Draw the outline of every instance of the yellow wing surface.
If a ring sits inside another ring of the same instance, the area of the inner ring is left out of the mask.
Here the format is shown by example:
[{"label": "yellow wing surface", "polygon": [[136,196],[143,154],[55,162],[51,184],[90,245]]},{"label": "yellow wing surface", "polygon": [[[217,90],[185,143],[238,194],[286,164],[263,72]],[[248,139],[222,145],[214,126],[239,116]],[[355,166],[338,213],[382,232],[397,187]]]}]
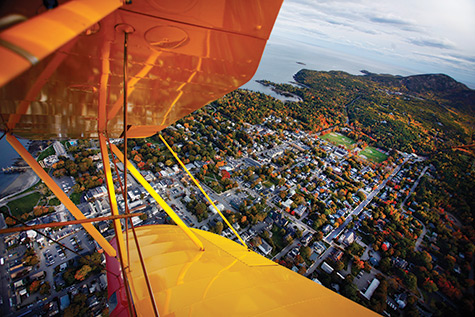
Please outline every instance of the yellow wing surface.
[{"label": "yellow wing surface", "polygon": [[[161,316],[343,316],[369,316],[375,313],[292,271],[260,255],[248,250],[240,244],[212,233],[196,229],[191,229],[204,244],[205,251],[200,251],[186,235],[177,226],[167,225],[137,226],[136,231],[152,286],[155,299]],[[128,274],[135,306],[139,316],[153,316],[153,311],[137,253],[132,239],[130,243],[130,270]]]}]

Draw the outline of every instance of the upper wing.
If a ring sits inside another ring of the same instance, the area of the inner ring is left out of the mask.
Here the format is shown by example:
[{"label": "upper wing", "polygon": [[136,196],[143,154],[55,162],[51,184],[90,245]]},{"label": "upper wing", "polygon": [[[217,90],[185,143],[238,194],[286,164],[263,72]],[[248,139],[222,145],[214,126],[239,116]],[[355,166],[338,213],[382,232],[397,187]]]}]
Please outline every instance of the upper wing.
[{"label": "upper wing", "polygon": [[[128,81],[128,124],[133,126],[128,130],[128,137],[143,137],[152,135],[188,114],[246,83],[255,73],[281,4],[283,0],[231,0],[221,1],[207,0],[197,1],[135,0],[129,5],[123,5],[114,10],[118,0],[98,1],[78,0],[69,2],[8,29],[0,33],[0,59],[4,65],[0,70],[0,83],[5,83],[0,91],[1,115],[0,129],[31,139],[82,138],[98,137],[98,130],[108,130],[110,137],[118,137],[122,131],[124,26],[134,31],[128,35],[127,77]],[[27,60],[29,54],[40,61],[31,67]],[[104,121],[97,121],[101,110]],[[97,21],[90,17],[98,17],[106,16]],[[24,68],[28,69],[15,77]]]}]

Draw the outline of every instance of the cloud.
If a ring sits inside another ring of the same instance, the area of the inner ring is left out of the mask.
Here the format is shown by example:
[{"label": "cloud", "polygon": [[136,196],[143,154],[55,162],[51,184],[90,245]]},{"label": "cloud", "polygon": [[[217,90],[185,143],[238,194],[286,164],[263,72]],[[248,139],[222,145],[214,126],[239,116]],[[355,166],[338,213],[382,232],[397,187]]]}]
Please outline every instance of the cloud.
[{"label": "cloud", "polygon": [[459,54],[447,54],[450,56],[457,59],[462,60],[462,61],[467,63],[471,63],[475,64],[475,56],[471,56]]},{"label": "cloud", "polygon": [[402,18],[391,15],[381,16],[383,15],[377,15],[375,16],[368,16],[368,19],[372,22],[377,23],[395,25],[408,26],[412,26],[414,25],[410,22],[403,19]]},{"label": "cloud", "polygon": [[409,43],[422,47],[426,47],[444,49],[453,49],[455,45],[448,40],[443,39],[427,38],[413,38],[408,40]]}]

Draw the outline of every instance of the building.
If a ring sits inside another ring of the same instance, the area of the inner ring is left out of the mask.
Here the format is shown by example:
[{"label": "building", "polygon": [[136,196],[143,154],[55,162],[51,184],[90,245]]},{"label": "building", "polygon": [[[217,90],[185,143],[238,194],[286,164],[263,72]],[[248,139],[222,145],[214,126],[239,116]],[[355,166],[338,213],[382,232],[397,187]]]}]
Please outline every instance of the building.
[{"label": "building", "polygon": [[313,234],[309,232],[310,233],[308,233],[301,239],[301,243],[306,246],[311,240],[313,238]]},{"label": "building", "polygon": [[339,239],[339,243],[344,244],[348,246],[354,242],[355,240],[356,235],[355,234],[352,230],[349,230],[342,234]]},{"label": "building", "polygon": [[281,204],[285,207],[285,208],[290,209],[291,205],[293,202],[291,199],[287,199],[286,201]]},{"label": "building", "polygon": [[335,250],[332,255],[332,258],[335,262],[340,261],[343,256],[343,251],[339,250]]},{"label": "building", "polygon": [[51,155],[42,160],[43,161],[45,166],[47,167],[51,167],[51,166],[59,161],[58,157],[55,155]]},{"label": "building", "polygon": [[262,242],[258,247],[258,248],[264,255],[268,256],[270,254],[272,250],[272,246],[271,246],[264,240],[262,240]]},{"label": "building", "polygon": [[[225,207],[222,203],[217,203],[219,204],[215,204],[217,208],[220,212],[224,211]],[[216,211],[214,207],[212,206],[214,205],[210,205],[208,208],[210,212],[216,213]]]},{"label": "building", "polygon": [[59,141],[56,141],[53,143],[53,147],[55,151],[57,156],[67,156],[67,155],[66,151],[64,147]]},{"label": "building", "polygon": [[107,191],[105,187],[103,186],[99,186],[88,191],[85,197],[87,200],[96,199],[96,200],[100,198],[108,196],[107,195]]},{"label": "building", "polygon": [[331,274],[334,270],[329,264],[324,261],[321,266],[322,270],[328,274]]},{"label": "building", "polygon": [[324,230],[322,230],[324,234],[328,234],[332,229],[333,228],[332,225],[328,224],[322,229]]},{"label": "building", "polygon": [[314,243],[313,247],[315,251],[318,255],[322,254],[326,249],[326,247],[323,242],[319,241]]},{"label": "building", "polygon": [[306,210],[306,206],[304,205],[300,205],[295,209],[294,210],[295,214],[296,214],[300,217],[302,217],[304,213]]},{"label": "building", "polygon": [[362,293],[360,292],[362,295],[364,297],[369,300],[370,300],[373,294],[377,288],[379,286],[380,282],[378,279],[374,278],[369,286],[365,292],[366,293]]}]

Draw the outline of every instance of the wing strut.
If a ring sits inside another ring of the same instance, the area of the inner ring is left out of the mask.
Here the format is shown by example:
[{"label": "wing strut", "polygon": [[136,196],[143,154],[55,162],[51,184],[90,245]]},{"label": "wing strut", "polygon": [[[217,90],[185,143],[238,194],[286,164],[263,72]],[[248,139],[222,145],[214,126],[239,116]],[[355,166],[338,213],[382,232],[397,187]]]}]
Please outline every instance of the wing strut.
[{"label": "wing strut", "polygon": [[200,190],[206,198],[229,227],[240,241],[243,246],[247,248],[246,244],[234,228],[228,221],[210,198],[206,193],[199,183],[194,177],[188,170],[183,163],[162,136],[163,135],[159,134],[159,137],[182,167]]},{"label": "wing strut", "polygon": [[[28,164],[32,169],[42,180],[46,185],[66,207],[76,219],[87,219],[84,215],[70,199],[60,188],[55,182],[43,169],[38,163],[13,135],[7,133],[7,140],[17,152]],[[92,236],[105,251],[109,255],[115,257],[116,255],[116,251],[112,246],[97,230],[91,223],[84,223],[82,225],[87,232]]]},{"label": "wing strut", "polygon": [[[153,188],[144,178],[137,169],[133,166],[130,160],[127,165],[127,169],[130,171],[133,176],[150,194],[171,218],[186,234],[200,250],[204,251],[204,247],[202,243],[192,231],[186,225],[181,219],[171,208],[160,196]],[[124,162],[124,156],[120,150],[113,144],[111,144],[112,148],[112,152],[116,155],[121,162]]]}]

